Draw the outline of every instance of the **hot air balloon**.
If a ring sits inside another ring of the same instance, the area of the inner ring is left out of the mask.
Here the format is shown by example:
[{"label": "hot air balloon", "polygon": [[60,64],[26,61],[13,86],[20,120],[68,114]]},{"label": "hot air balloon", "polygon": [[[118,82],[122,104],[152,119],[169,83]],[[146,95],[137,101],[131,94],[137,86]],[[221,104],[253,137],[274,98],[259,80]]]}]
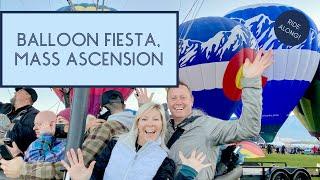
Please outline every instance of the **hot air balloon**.
[{"label": "hot air balloon", "polygon": [[[320,64],[312,81],[310,86],[307,90],[305,94],[301,99],[297,106],[294,110],[294,113],[296,116],[308,131],[311,135],[319,139],[320,141]],[[319,45],[320,47],[320,32],[318,35],[318,39]]]},{"label": "hot air balloon", "polygon": [[228,120],[232,114],[240,99],[241,95],[241,88],[239,84],[239,80],[241,75],[241,67],[246,57],[253,60],[257,49],[257,42],[251,33],[241,24],[228,18],[218,17],[204,17],[183,23],[179,27],[179,76],[180,80],[188,85],[192,91],[194,98],[194,107],[202,110],[212,116],[222,119]]},{"label": "hot air balloon", "polygon": [[[130,96],[133,91],[133,89],[131,88],[122,88],[118,87],[120,88],[90,88],[89,92],[88,105],[88,114],[97,115],[98,111],[99,113],[100,103],[100,97],[103,92],[110,90],[116,90],[120,92],[123,96],[125,100]],[[73,88],[53,88],[53,90],[62,102],[70,104],[72,103],[73,97],[74,91],[73,93]],[[66,96],[70,97],[66,99]]]},{"label": "hot air balloon", "polygon": [[258,144],[255,143],[250,141],[242,141],[235,144],[238,146],[240,146],[240,154],[244,156],[246,158],[260,158],[265,157],[265,155],[263,151]]},{"label": "hot air balloon", "polygon": [[62,7],[57,10],[57,11],[117,11],[114,9],[103,5],[99,5],[98,7],[98,10],[97,9],[97,5],[93,3],[84,3],[76,4],[68,3],[71,5],[63,7]]},{"label": "hot air balloon", "polygon": [[[318,31],[314,22],[303,12],[295,8],[283,5],[269,4],[260,4],[258,5],[248,6],[236,9],[224,16],[240,22],[251,31],[258,41],[259,47],[265,50],[273,49],[274,55],[274,64],[263,74],[268,80],[266,85],[263,89],[263,108],[261,136],[268,142],[272,142],[276,134],[308,87],[316,71],[319,61],[318,43],[317,38]],[[236,111],[237,116],[241,114],[241,105]]]}]

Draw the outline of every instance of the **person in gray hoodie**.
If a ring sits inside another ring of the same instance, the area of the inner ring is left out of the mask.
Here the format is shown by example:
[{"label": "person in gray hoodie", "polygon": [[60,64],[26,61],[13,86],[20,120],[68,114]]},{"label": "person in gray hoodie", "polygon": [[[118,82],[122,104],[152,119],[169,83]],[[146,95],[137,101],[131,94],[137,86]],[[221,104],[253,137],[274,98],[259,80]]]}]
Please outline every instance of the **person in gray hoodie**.
[{"label": "person in gray hoodie", "polygon": [[[167,91],[167,97],[168,107],[170,110],[172,118],[167,124],[167,128],[168,130],[165,137],[165,141],[170,151],[168,157],[174,161],[176,165],[176,174],[181,169],[182,165],[181,159],[179,157],[179,151],[181,151],[189,157],[194,149],[204,153],[208,159],[203,163],[209,163],[213,165],[203,169],[199,173],[196,178],[201,180],[206,179],[214,179],[216,165],[219,153],[219,145],[225,144],[237,141],[241,141],[258,135],[261,127],[262,103],[262,99],[261,76],[265,69],[271,65],[273,56],[271,51],[267,52],[263,55],[262,50],[257,53],[255,60],[251,63],[247,58],[243,66],[242,79],[242,102],[243,104],[242,113],[239,119],[235,121],[226,121],[206,115],[201,111],[192,109],[194,100],[192,94],[192,92],[186,84],[180,83],[178,87],[169,88]],[[140,105],[151,100],[147,95],[147,91],[138,89],[135,93]],[[180,137],[173,140],[178,131],[182,132]]]}]

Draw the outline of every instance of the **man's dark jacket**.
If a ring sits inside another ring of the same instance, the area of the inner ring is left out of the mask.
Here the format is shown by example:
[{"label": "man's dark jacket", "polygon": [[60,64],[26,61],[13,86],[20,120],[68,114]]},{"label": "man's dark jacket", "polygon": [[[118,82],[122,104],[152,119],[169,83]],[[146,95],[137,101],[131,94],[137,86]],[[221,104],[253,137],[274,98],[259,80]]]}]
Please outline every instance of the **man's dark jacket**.
[{"label": "man's dark jacket", "polygon": [[8,131],[7,136],[8,137],[12,139],[17,145],[20,150],[24,152],[33,141],[36,140],[36,135],[34,129],[33,131],[35,117],[39,111],[30,105],[25,106],[18,109],[14,111],[14,107],[10,104],[4,104],[0,102],[0,113],[5,114],[6,114],[13,124],[14,123],[15,123],[12,129],[13,130]]}]

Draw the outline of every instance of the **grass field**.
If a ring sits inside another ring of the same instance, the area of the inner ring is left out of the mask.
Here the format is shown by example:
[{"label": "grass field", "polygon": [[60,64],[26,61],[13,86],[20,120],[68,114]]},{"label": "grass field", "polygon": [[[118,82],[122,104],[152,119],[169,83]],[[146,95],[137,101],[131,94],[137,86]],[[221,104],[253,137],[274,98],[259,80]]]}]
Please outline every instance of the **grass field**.
[{"label": "grass field", "polygon": [[[303,167],[315,167],[317,164],[318,162],[320,165],[320,155],[311,155],[293,154],[287,154],[283,155],[274,153],[270,155],[266,154],[266,157],[262,158],[252,159],[247,159],[244,161],[249,162],[286,162],[288,166]],[[316,178],[312,178],[312,180],[320,180],[320,178],[318,177]]]}]

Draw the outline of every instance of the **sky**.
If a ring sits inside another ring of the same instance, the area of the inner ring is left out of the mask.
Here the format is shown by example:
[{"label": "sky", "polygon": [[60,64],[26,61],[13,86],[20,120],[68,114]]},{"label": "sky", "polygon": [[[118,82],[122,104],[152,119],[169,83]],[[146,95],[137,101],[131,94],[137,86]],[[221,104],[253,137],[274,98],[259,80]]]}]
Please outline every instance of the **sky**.
[{"label": "sky", "polygon": [[[318,0],[307,0],[303,1],[299,0],[254,0],[256,1],[248,0],[186,0],[105,0],[107,6],[113,8],[117,10],[140,11],[179,11],[180,17],[180,23],[190,19],[201,17],[210,16],[222,16],[234,9],[243,6],[252,4],[265,3],[274,3],[288,5],[295,7],[303,11],[308,15],[315,21],[318,26],[320,26],[320,14],[319,10],[320,6]],[[15,11],[19,10],[30,11],[54,11],[64,6],[67,6],[67,0],[0,0],[0,6],[1,10]],[[73,4],[86,2],[89,3],[96,2],[96,0],[73,0]],[[193,12],[196,8],[197,13]],[[189,15],[186,19],[186,17],[189,12]],[[101,0],[98,2],[104,2]],[[190,8],[194,5],[194,8]]]},{"label": "sky", "polygon": [[[295,7],[303,11],[312,18],[319,28],[320,26],[320,5],[319,0],[304,0],[306,1],[296,0],[227,0],[222,1],[214,0],[105,0],[107,6],[120,11],[122,10],[133,11],[179,11],[179,19],[180,23],[196,18],[210,16],[223,16],[228,12],[236,8],[247,5],[261,3],[274,3],[288,5]],[[54,11],[64,6],[68,5],[66,0],[0,0],[0,11]],[[276,139],[286,138],[298,140],[308,140],[316,142],[316,139],[309,135],[307,131],[297,119],[295,116],[291,115],[279,131]],[[34,105],[40,110],[50,110],[57,112],[65,107],[64,106],[49,88],[36,88],[40,98]],[[15,89],[0,88],[0,102],[8,102],[13,95]],[[154,100],[160,103],[165,102],[165,90],[160,88],[150,88],[149,92],[155,92]],[[137,103],[134,97],[132,95],[127,101],[127,107],[133,109],[137,109]],[[73,4],[86,2],[89,3],[96,2],[96,0],[73,0]],[[104,0],[100,0],[101,3]]]}]

